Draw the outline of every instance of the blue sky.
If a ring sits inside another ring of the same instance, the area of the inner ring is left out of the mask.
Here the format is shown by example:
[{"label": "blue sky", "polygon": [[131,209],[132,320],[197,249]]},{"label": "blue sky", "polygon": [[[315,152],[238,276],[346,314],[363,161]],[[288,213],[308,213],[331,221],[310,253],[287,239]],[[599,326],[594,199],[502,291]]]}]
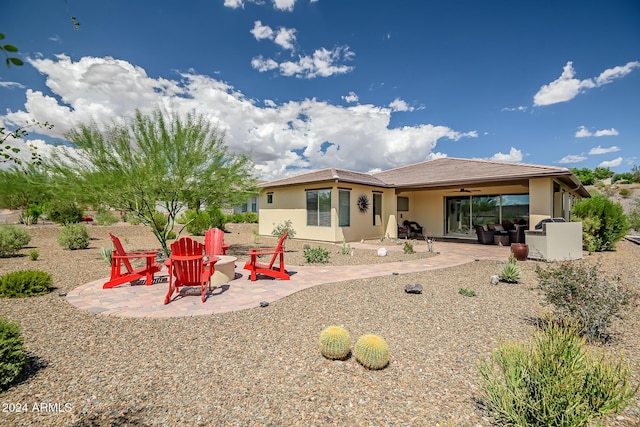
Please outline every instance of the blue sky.
[{"label": "blue sky", "polygon": [[[105,124],[131,115],[136,107],[148,112],[158,106],[182,113],[196,109],[226,133],[225,142],[235,152],[252,154],[260,179],[273,179],[308,170],[333,167],[364,171],[383,170],[440,156],[475,158],[581,168],[604,166],[621,173],[640,163],[640,1],[623,1],[502,1],[250,0],[131,1],[23,0],[4,4],[0,27],[7,43],[15,44],[26,63],[23,67],[0,68],[0,123],[13,128],[31,119],[55,123],[55,128],[45,134],[31,133],[30,139],[46,155],[74,124],[92,119]],[[69,16],[75,16],[81,25],[75,31]]]}]

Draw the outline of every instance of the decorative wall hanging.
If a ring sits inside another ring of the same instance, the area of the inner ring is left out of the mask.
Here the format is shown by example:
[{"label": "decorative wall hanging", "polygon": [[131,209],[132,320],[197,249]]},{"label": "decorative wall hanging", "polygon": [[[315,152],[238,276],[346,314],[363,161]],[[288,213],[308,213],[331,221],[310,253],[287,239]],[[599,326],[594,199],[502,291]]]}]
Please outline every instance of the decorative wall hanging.
[{"label": "decorative wall hanging", "polygon": [[369,201],[367,196],[365,195],[360,195],[357,201],[357,205],[361,213],[365,213],[368,211],[369,205]]}]

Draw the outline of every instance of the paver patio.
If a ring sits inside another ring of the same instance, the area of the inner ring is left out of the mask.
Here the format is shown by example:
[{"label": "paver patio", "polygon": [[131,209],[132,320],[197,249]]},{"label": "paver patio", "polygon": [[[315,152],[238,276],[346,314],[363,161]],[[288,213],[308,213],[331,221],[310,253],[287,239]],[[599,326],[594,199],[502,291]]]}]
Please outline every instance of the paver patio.
[{"label": "paver patio", "polygon": [[[314,265],[296,266],[286,266],[291,274],[290,281],[274,280],[266,278],[251,282],[241,263],[236,263],[236,279],[214,288],[204,304],[198,297],[191,295],[177,298],[167,305],[163,304],[168,285],[168,279],[166,269],[157,274],[152,286],[126,284],[112,289],[101,289],[107,278],[94,281],[75,288],[66,297],[68,302],[79,309],[101,314],[122,317],[138,317],[163,318],[208,315],[236,311],[258,307],[262,301],[271,303],[301,290],[318,285],[380,276],[418,272],[455,266],[483,259],[498,260],[507,260],[510,253],[509,247],[447,242],[438,242],[434,243],[438,255],[416,260],[365,265],[333,266]],[[351,247],[365,249],[378,249],[380,246],[352,242]],[[389,250],[402,250],[401,246],[384,246]],[[415,247],[416,251],[427,251],[426,245]]]}]

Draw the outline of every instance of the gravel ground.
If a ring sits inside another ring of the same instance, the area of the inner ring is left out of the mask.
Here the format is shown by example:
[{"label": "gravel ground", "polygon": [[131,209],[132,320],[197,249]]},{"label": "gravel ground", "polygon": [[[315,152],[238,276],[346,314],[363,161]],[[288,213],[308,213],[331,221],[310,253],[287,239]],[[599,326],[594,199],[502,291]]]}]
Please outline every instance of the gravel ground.
[{"label": "gravel ground", "polygon": [[[0,274],[19,269],[39,269],[52,273],[56,289],[48,295],[20,300],[0,299],[0,315],[20,323],[31,362],[28,377],[0,395],[0,426],[109,426],[113,425],[232,426],[388,426],[490,426],[490,419],[477,403],[479,395],[477,362],[491,353],[501,341],[509,339],[525,340],[535,331],[530,321],[544,311],[535,288],[535,262],[519,263],[525,272],[521,284],[491,286],[488,279],[500,269],[496,261],[479,261],[450,269],[323,285],[302,291],[262,308],[212,316],[166,319],[124,319],[81,312],[58,295],[88,281],[108,276],[109,268],[100,257],[100,246],[108,246],[107,232],[118,234],[127,250],[156,249],[158,243],[145,227],[119,224],[109,227],[89,226],[92,239],[89,250],[65,251],[55,242],[59,227],[52,225],[29,226],[33,239],[20,257],[0,259]],[[382,371],[367,371],[353,359],[331,362],[320,355],[316,345],[321,330],[332,323],[345,326],[354,340],[366,332],[384,336],[391,349],[391,364]],[[640,383],[640,308],[633,306],[623,321],[615,321],[613,340],[604,349],[611,354],[622,355],[631,362],[634,384]],[[640,291],[639,246],[625,241],[618,243],[617,251],[588,257],[632,287]],[[354,256],[333,256],[340,246],[325,245],[332,253],[332,264],[385,262],[412,257],[397,251],[381,259],[372,251],[359,250]],[[254,244],[249,226],[232,225],[224,240],[231,244],[231,253],[241,257]],[[622,415],[608,421],[607,425],[628,426],[640,424],[640,403],[634,402]],[[302,241],[287,242],[287,263],[302,264]],[[425,289],[422,295],[408,295],[402,291],[406,283],[421,283]],[[457,294],[460,287],[476,290],[478,296],[471,298]],[[40,250],[40,259],[32,262],[27,255],[32,248]],[[275,244],[274,238],[259,237],[259,245]]]}]

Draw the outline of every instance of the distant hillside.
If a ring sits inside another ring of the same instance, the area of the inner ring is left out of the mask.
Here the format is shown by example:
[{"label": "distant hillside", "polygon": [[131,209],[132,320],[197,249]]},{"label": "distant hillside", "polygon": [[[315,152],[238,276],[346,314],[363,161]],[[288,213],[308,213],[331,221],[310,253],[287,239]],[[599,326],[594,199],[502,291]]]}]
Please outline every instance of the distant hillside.
[{"label": "distant hillside", "polygon": [[[619,202],[623,207],[624,213],[628,214],[634,205],[637,198],[640,198],[640,184],[636,183],[631,184],[600,185],[584,186],[591,195],[599,193],[608,195],[611,200],[615,202]],[[624,197],[620,195],[620,190],[624,188],[629,189],[629,195]]]}]

